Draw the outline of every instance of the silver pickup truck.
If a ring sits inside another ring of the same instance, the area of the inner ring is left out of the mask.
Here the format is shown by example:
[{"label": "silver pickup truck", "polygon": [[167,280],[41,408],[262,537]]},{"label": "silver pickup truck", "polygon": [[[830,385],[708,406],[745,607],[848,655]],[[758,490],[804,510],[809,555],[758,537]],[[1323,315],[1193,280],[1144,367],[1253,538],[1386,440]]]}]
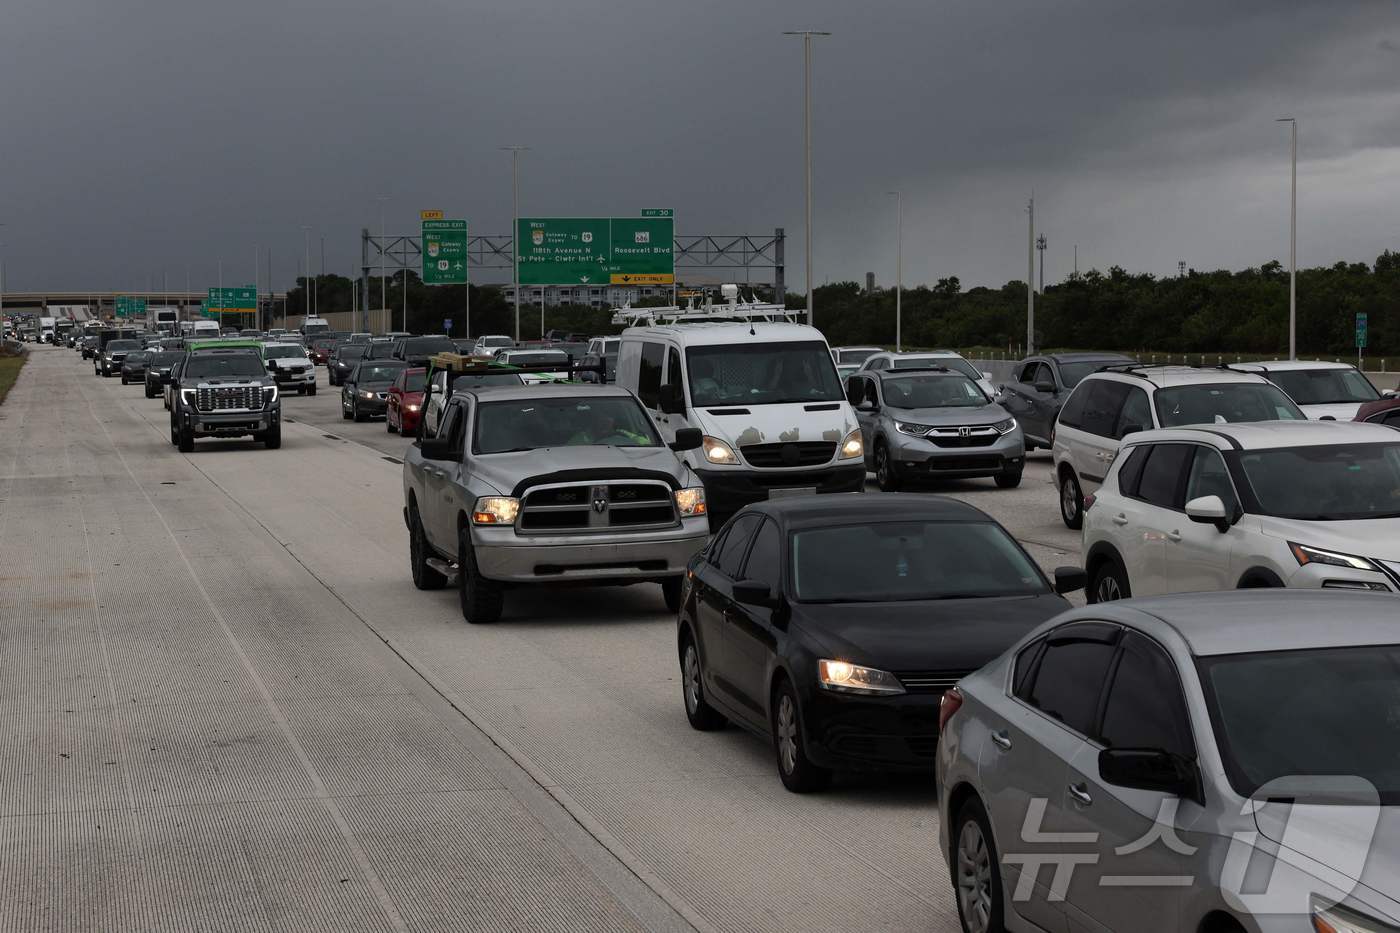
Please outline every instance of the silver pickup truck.
[{"label": "silver pickup truck", "polygon": [[495,622],[502,612],[504,591],[515,584],[660,582],[667,609],[677,611],[687,562],[706,542],[709,528],[703,485],[674,452],[701,446],[699,429],[666,445],[651,418],[633,395],[617,386],[556,385],[458,387],[446,405],[439,432],[413,443],[405,457],[403,479],[413,581],[419,589],[440,589],[456,579],[464,618],[471,623]]}]

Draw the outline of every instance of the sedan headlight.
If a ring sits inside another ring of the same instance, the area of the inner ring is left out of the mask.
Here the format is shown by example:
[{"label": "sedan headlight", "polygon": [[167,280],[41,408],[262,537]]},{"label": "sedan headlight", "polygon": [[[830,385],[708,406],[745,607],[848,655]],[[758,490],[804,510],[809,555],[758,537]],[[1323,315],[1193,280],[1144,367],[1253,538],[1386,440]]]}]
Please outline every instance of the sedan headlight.
[{"label": "sedan headlight", "polygon": [[888,672],[857,665],[846,661],[822,659],[818,661],[819,685],[827,690],[864,695],[892,695],[905,693],[904,687],[894,675]]},{"label": "sedan headlight", "polygon": [[1311,913],[1312,929],[1317,933],[1392,933],[1398,928],[1388,923],[1368,917],[1339,905],[1323,906],[1325,902],[1315,895],[1312,899]]},{"label": "sedan headlight", "polygon": [[509,497],[481,497],[476,501],[473,511],[472,520],[475,525],[513,525],[519,512],[520,503],[517,498]]},{"label": "sedan headlight", "polygon": [[677,508],[682,517],[693,517],[707,515],[707,504],[703,487],[689,487],[676,490],[674,495]]},{"label": "sedan headlight", "polygon": [[1014,417],[1009,417],[1002,421],[996,423],[992,426],[999,434],[1004,435],[1009,433],[1017,427],[1017,423]]},{"label": "sedan headlight", "polygon": [[376,395],[373,391],[363,390],[359,393],[362,399],[371,400],[376,399]]},{"label": "sedan headlight", "polygon": [[925,436],[932,430],[932,426],[924,424],[899,422],[896,420],[895,425],[897,430],[901,433],[912,436]]},{"label": "sedan headlight", "polygon": [[705,457],[710,463],[719,464],[739,464],[739,459],[730,445],[723,440],[709,436],[704,436],[702,446]]},{"label": "sedan headlight", "polygon": [[1380,571],[1376,565],[1365,558],[1314,548],[1289,541],[1289,548],[1300,566],[1314,563],[1368,571]]},{"label": "sedan headlight", "polygon": [[863,434],[858,428],[847,434],[841,443],[839,459],[844,460],[864,457]]}]

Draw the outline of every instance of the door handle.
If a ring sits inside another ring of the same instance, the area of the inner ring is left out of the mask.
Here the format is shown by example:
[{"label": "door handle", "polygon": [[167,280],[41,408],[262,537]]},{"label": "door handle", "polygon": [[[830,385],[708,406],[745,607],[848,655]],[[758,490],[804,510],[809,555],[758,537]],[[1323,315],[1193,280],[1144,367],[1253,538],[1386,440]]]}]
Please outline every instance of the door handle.
[{"label": "door handle", "polygon": [[1011,749],[1013,743],[1007,732],[1005,730],[998,732],[992,732],[990,737],[994,744],[1004,751]]},{"label": "door handle", "polygon": [[1128,523],[1128,519],[1124,513],[1120,513],[1111,519],[1116,525],[1125,525]]},{"label": "door handle", "polygon": [[1183,538],[1179,530],[1172,530],[1166,534],[1167,539],[1174,542],[1178,542]]},{"label": "door handle", "polygon": [[1092,796],[1088,793],[1087,786],[1082,783],[1078,784],[1072,783],[1068,785],[1068,791],[1071,797],[1079,804],[1083,806],[1090,806],[1093,802]]}]

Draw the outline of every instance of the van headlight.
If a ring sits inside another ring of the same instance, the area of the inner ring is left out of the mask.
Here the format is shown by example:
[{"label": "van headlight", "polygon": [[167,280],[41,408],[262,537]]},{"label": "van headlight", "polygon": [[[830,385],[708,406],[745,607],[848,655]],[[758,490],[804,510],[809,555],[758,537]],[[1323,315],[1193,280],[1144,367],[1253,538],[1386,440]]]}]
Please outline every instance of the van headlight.
[{"label": "van headlight", "polygon": [[707,515],[707,504],[703,487],[689,487],[676,490],[674,496],[677,508],[682,517],[693,517]]},{"label": "van headlight", "polygon": [[704,436],[702,446],[705,457],[710,463],[719,464],[738,464],[739,460],[732,447],[724,440],[709,436]]},{"label": "van headlight", "polygon": [[859,458],[863,458],[864,454],[863,436],[861,431],[857,428],[846,435],[841,444],[840,449],[839,459],[844,460]]},{"label": "van headlight", "polygon": [[473,523],[479,525],[513,525],[519,512],[520,503],[517,498],[509,497],[480,497],[476,502],[473,510],[472,519]]}]

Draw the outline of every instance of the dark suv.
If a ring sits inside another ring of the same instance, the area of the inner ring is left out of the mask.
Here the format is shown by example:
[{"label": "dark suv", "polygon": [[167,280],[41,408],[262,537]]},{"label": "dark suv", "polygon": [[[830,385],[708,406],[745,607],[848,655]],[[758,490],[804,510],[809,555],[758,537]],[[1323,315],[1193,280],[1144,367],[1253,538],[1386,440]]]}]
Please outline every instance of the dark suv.
[{"label": "dark suv", "polygon": [[999,402],[1021,425],[1028,449],[1036,447],[1051,448],[1053,439],[1052,432],[1061,407],[1071,392],[1083,377],[1111,366],[1135,364],[1135,360],[1121,353],[1052,353],[1028,358],[1015,365],[1012,380],[1000,386]]},{"label": "dark suv", "polygon": [[281,446],[281,402],[276,384],[265,368],[259,351],[247,348],[206,348],[187,353],[176,377],[172,375],[171,440],[182,452],[192,452],[196,437],[237,437],[251,435],[272,450]]}]

